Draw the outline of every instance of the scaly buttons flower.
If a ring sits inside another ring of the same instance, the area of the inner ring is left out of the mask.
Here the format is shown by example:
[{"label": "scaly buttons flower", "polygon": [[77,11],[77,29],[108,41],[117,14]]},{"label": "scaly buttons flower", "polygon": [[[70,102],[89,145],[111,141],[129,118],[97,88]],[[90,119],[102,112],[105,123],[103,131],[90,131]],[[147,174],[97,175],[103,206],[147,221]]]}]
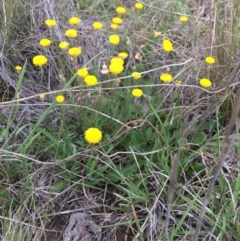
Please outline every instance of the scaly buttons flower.
[{"label": "scaly buttons flower", "polygon": [[88,70],[85,66],[84,68],[82,68],[77,71],[77,75],[80,77],[84,77],[83,78],[87,76],[88,74]]},{"label": "scaly buttons flower", "polygon": [[143,91],[141,89],[137,88],[132,90],[132,95],[137,98],[139,98],[143,95]]},{"label": "scaly buttons flower", "polygon": [[96,144],[100,142],[102,138],[102,132],[97,128],[92,127],[90,128],[89,128],[85,131],[84,136],[85,136],[85,140],[90,144]]},{"label": "scaly buttons flower", "polygon": [[119,14],[125,14],[126,13],[126,9],[124,7],[120,6],[116,8],[116,12]]},{"label": "scaly buttons flower", "polygon": [[135,4],[135,8],[141,10],[143,8],[143,4],[138,2],[136,3]]},{"label": "scaly buttons flower", "polygon": [[120,25],[121,23],[122,25],[122,19],[118,17],[114,17],[113,19],[112,17],[112,23]]},{"label": "scaly buttons flower", "polygon": [[66,29],[65,35],[66,37],[71,38],[76,38],[78,34],[76,30],[74,29],[68,29],[67,31]]},{"label": "scaly buttons flower", "polygon": [[116,63],[112,63],[114,64],[110,64],[109,68],[109,72],[113,74],[120,74],[124,69],[123,65]]},{"label": "scaly buttons flower", "polygon": [[80,18],[76,17],[71,17],[69,20],[69,24],[72,25],[76,25],[80,23],[81,22]]},{"label": "scaly buttons flower", "polygon": [[183,22],[187,22],[188,21],[188,17],[186,16],[180,16],[179,21]]},{"label": "scaly buttons flower", "polygon": [[134,79],[136,80],[141,78],[141,73],[137,72],[134,72],[131,74]]},{"label": "scaly buttons flower", "polygon": [[119,44],[120,40],[120,37],[118,35],[112,34],[114,35],[110,35],[109,38],[109,42],[114,45],[115,45]]},{"label": "scaly buttons flower", "polygon": [[59,48],[63,49],[64,50],[68,49],[69,45],[69,42],[65,41],[63,41],[59,43]]},{"label": "scaly buttons flower", "polygon": [[159,78],[161,78],[159,79],[166,83],[168,83],[172,81],[172,75],[167,73],[162,73]]},{"label": "scaly buttons flower", "polygon": [[69,49],[68,52],[69,55],[72,56],[76,57],[80,55],[81,53],[81,47],[73,47]]},{"label": "scaly buttons flower", "polygon": [[209,56],[205,58],[205,62],[209,64],[214,64],[215,62],[215,58],[214,58],[210,56]]},{"label": "scaly buttons flower", "polygon": [[118,57],[114,57],[110,60],[110,64],[117,64],[124,65],[124,62],[122,58]]},{"label": "scaly buttons flower", "polygon": [[173,47],[171,41],[167,39],[164,39],[163,42],[163,50],[167,52],[171,52],[173,49]]},{"label": "scaly buttons flower", "polygon": [[65,98],[63,95],[58,95],[56,98],[56,102],[59,103],[60,103],[64,102]]},{"label": "scaly buttons flower", "polygon": [[200,79],[199,83],[202,87],[207,88],[211,87],[212,83],[209,79],[205,78],[201,78],[203,79]]},{"label": "scaly buttons flower", "polygon": [[33,64],[36,66],[42,67],[44,65],[48,62],[48,59],[43,55],[36,55],[33,59]]},{"label": "scaly buttons flower", "polygon": [[103,25],[101,22],[94,22],[93,24],[93,28],[96,30],[102,29]]},{"label": "scaly buttons flower", "polygon": [[95,86],[96,85],[98,81],[96,77],[93,75],[88,75],[84,78],[84,82],[89,86]]},{"label": "scaly buttons flower", "polygon": [[50,39],[44,38],[45,39],[41,39],[39,43],[42,47],[48,47],[50,45],[52,41]]},{"label": "scaly buttons flower", "polygon": [[128,57],[128,53],[124,52],[121,52],[117,55],[124,60],[125,59]]},{"label": "scaly buttons flower", "polygon": [[19,72],[22,70],[22,67],[18,65],[16,66],[15,67],[16,71]]},{"label": "scaly buttons flower", "polygon": [[50,28],[56,25],[56,21],[52,19],[46,19],[45,22],[46,25]]}]

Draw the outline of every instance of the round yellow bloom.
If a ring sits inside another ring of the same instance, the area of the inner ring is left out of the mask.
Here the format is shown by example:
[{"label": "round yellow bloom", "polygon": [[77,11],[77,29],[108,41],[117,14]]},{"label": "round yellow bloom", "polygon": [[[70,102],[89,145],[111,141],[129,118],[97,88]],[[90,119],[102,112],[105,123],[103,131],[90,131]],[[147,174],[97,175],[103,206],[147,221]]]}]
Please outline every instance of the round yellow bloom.
[{"label": "round yellow bloom", "polygon": [[50,45],[52,41],[50,39],[44,38],[45,39],[41,39],[39,43],[42,47],[48,47]]},{"label": "round yellow bloom", "polygon": [[61,103],[64,102],[65,98],[63,95],[60,95],[56,96],[56,101],[57,103]]},{"label": "round yellow bloom", "polygon": [[50,28],[56,25],[56,21],[52,19],[46,19],[45,22],[46,25]]},{"label": "round yellow bloom", "polygon": [[210,56],[209,56],[205,58],[205,62],[209,64],[214,64],[215,62],[215,58],[214,58]]},{"label": "round yellow bloom", "polygon": [[126,13],[126,9],[123,7],[120,6],[116,8],[116,12],[119,14],[125,14]]},{"label": "round yellow bloom", "polygon": [[110,64],[119,64],[124,65],[124,62],[122,58],[117,57],[113,57],[110,62]]},{"label": "round yellow bloom", "polygon": [[69,55],[72,56],[76,57],[80,55],[81,53],[81,47],[73,47],[69,49],[68,52]]},{"label": "round yellow bloom", "polygon": [[39,94],[39,98],[42,100],[44,100],[45,96],[43,93],[41,94]]},{"label": "round yellow bloom", "polygon": [[119,25],[117,24],[112,24],[110,25],[111,29],[115,30],[118,29]]},{"label": "round yellow bloom", "polygon": [[135,4],[135,8],[141,10],[143,8],[143,4],[138,2],[136,3]]},{"label": "round yellow bloom", "polygon": [[154,35],[155,37],[159,37],[161,34],[161,32],[159,31],[154,31]]},{"label": "round yellow bloom", "polygon": [[88,70],[85,66],[84,68],[82,68],[77,71],[77,75],[80,77],[84,77],[83,78],[87,76],[88,74]]},{"label": "round yellow bloom", "polygon": [[159,78],[161,78],[159,79],[166,83],[168,83],[172,81],[172,75],[167,73],[162,73]]},{"label": "round yellow bloom", "polygon": [[141,89],[137,88],[132,90],[132,95],[137,98],[138,98],[142,97],[143,93],[143,91]]},{"label": "round yellow bloom", "polygon": [[163,50],[167,52],[171,52],[173,49],[173,47],[171,41],[167,39],[164,39],[163,42]]},{"label": "round yellow bloom", "polygon": [[84,82],[89,86],[95,86],[96,85],[98,81],[96,77],[93,75],[88,75],[84,78]]},{"label": "round yellow bloom", "polygon": [[136,80],[141,78],[141,73],[137,72],[134,72],[131,74],[134,79]]},{"label": "round yellow bloom", "polygon": [[36,55],[33,59],[33,64],[36,66],[42,67],[44,65],[48,62],[48,59],[43,55]]},{"label": "round yellow bloom", "polygon": [[76,25],[80,23],[81,22],[80,18],[76,17],[71,17],[69,20],[69,24],[72,25]]},{"label": "round yellow bloom", "polygon": [[120,52],[118,55],[118,57],[122,58],[123,60],[127,58],[128,57],[128,53],[124,52]]},{"label": "round yellow bloom", "polygon": [[69,29],[65,31],[65,36],[69,38],[76,38],[78,34],[76,30],[74,29]]},{"label": "round yellow bloom", "polygon": [[188,21],[188,17],[186,16],[180,16],[179,21],[183,22],[187,22]]},{"label": "round yellow bloom", "polygon": [[121,73],[124,69],[123,65],[116,63],[112,63],[114,64],[110,64],[109,68],[109,72],[113,74],[117,74],[116,75]]},{"label": "round yellow bloom", "polygon": [[211,87],[212,83],[209,79],[205,78],[201,78],[203,79],[200,79],[199,83],[202,87],[207,88]]},{"label": "round yellow bloom", "polygon": [[102,138],[102,132],[97,128],[92,127],[88,129],[87,129],[84,134],[85,138],[86,141],[90,144],[96,144],[100,142]]},{"label": "round yellow bloom", "polygon": [[22,67],[18,65],[16,66],[15,67],[16,71],[19,72],[22,70]]},{"label": "round yellow bloom", "polygon": [[64,50],[68,49],[69,45],[69,42],[65,41],[61,41],[59,44],[59,48],[60,48]]},{"label": "round yellow bloom", "polygon": [[119,44],[120,40],[120,37],[117,35],[110,35],[109,38],[109,42],[114,45],[115,45]]},{"label": "round yellow bloom", "polygon": [[93,28],[96,30],[102,29],[103,25],[101,22],[94,22],[93,24]]},{"label": "round yellow bloom", "polygon": [[112,23],[114,24],[118,24],[118,25],[122,24],[122,19],[118,17],[114,17],[113,19],[112,17]]}]

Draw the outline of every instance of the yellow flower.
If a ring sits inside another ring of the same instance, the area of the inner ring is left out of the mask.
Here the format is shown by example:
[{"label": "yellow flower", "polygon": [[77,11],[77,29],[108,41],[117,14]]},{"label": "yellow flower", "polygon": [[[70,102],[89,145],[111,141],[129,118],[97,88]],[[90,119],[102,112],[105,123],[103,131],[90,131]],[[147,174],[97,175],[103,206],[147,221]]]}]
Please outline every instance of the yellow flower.
[{"label": "yellow flower", "polygon": [[22,67],[18,65],[16,66],[15,67],[16,71],[19,72],[22,70]]},{"label": "yellow flower", "polygon": [[210,56],[209,56],[205,58],[205,62],[209,64],[214,64],[215,62],[215,58],[214,58]]},{"label": "yellow flower", "polygon": [[48,59],[43,55],[36,55],[33,59],[33,64],[36,66],[42,67],[44,65],[48,62]]},{"label": "yellow flower", "polygon": [[66,41],[61,41],[59,44],[59,48],[63,49],[64,50],[68,49],[69,45],[70,44]]},{"label": "yellow flower", "polygon": [[123,7],[120,6],[116,8],[116,12],[119,14],[125,14],[126,13],[126,9]]},{"label": "yellow flower", "polygon": [[167,73],[162,73],[159,78],[161,78],[159,79],[166,83],[168,83],[172,81],[172,75]]},{"label": "yellow flower", "polygon": [[143,95],[143,91],[141,89],[137,88],[132,90],[132,95],[137,98],[139,98]]},{"label": "yellow flower", "polygon": [[141,78],[141,73],[137,72],[134,72],[131,74],[134,79],[136,80]]},{"label": "yellow flower", "polygon": [[90,144],[96,144],[100,142],[102,138],[102,132],[97,128],[92,127],[90,128],[89,128],[85,131],[84,136],[85,136],[85,140]]},{"label": "yellow flower", "polygon": [[44,100],[45,96],[43,93],[41,94],[39,94],[39,98],[42,100]]},{"label": "yellow flower", "polygon": [[76,57],[80,55],[81,53],[81,47],[73,47],[69,49],[68,52],[69,55],[72,56]]},{"label": "yellow flower", "polygon": [[179,21],[183,22],[187,22],[188,21],[188,17],[186,16],[180,16]]},{"label": "yellow flower", "polygon": [[161,32],[159,31],[154,31],[154,35],[155,37],[159,37],[161,34]]},{"label": "yellow flower", "polygon": [[96,85],[98,81],[96,77],[93,75],[88,75],[84,78],[84,82],[89,86],[95,86]]},{"label": "yellow flower", "polygon": [[56,21],[52,19],[46,19],[45,22],[46,25],[50,28],[56,25]]},{"label": "yellow flower", "polygon": [[41,39],[39,43],[42,47],[48,47],[50,45],[52,41],[50,39],[44,38],[45,39]]},{"label": "yellow flower", "polygon": [[115,45],[119,44],[120,40],[120,37],[119,36],[114,34],[115,35],[110,35],[109,38],[109,42],[114,45]]},{"label": "yellow flower", "polygon": [[182,83],[182,81],[180,80],[176,80],[176,84],[179,85],[183,84]]},{"label": "yellow flower", "polygon": [[65,98],[63,95],[60,95],[56,96],[56,101],[57,103],[61,103],[64,102]]},{"label": "yellow flower", "polygon": [[118,55],[118,57],[122,58],[123,60],[127,58],[128,57],[128,53],[124,52],[120,52]]},{"label": "yellow flower", "polygon": [[116,74],[116,75],[121,73],[124,69],[123,65],[116,63],[112,63],[114,64],[110,64],[109,68],[109,72],[113,73],[111,74]]},{"label": "yellow flower", "polygon": [[67,31],[66,29],[65,35],[66,37],[71,38],[76,38],[78,34],[76,30],[74,29],[68,29]]},{"label": "yellow flower", "polygon": [[88,70],[85,66],[84,68],[82,68],[77,71],[77,75],[84,78],[85,77],[88,75]]},{"label": "yellow flower", "polygon": [[81,22],[80,18],[76,17],[71,17],[69,20],[69,24],[72,25],[76,25],[80,23]]},{"label": "yellow flower", "polygon": [[119,25],[122,24],[122,19],[118,17],[114,17],[113,19],[112,17],[112,23],[115,24]]},{"label": "yellow flower", "polygon": [[110,62],[110,64],[119,64],[124,65],[124,62],[122,58],[117,57],[113,57]]},{"label": "yellow flower", "polygon": [[118,29],[119,25],[117,24],[112,24],[110,25],[111,29],[115,30]]},{"label": "yellow flower", "polygon": [[200,79],[199,83],[202,87],[207,88],[211,87],[212,83],[209,79],[205,78],[201,78],[203,79]]},{"label": "yellow flower", "polygon": [[143,8],[143,4],[138,2],[136,3],[135,4],[135,8],[141,10]]},{"label": "yellow flower", "polygon": [[102,29],[103,25],[101,22],[94,22],[93,24],[93,28],[96,30]]},{"label": "yellow flower", "polygon": [[171,41],[167,39],[164,39],[163,42],[163,50],[167,52],[171,52],[173,49],[173,47]]}]

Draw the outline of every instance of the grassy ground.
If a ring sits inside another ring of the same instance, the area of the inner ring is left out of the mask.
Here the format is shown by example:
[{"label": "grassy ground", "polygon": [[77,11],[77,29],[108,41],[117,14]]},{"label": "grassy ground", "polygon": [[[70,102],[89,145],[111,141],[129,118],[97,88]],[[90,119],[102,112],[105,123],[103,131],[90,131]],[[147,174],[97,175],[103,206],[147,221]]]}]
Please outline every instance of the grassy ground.
[{"label": "grassy ground", "polygon": [[[240,8],[237,0],[200,1],[194,0],[142,0],[143,9],[135,9],[135,1],[100,0],[90,1],[63,0],[47,1],[2,0],[0,7],[0,45],[1,49],[0,68],[0,207],[0,240],[9,241],[63,240],[62,234],[72,213],[87,213],[101,230],[101,240],[138,240],[142,241],[183,240],[218,240],[231,241],[240,240],[240,170],[239,159],[240,147],[239,120],[240,96],[239,91],[240,61],[239,40]],[[59,48],[60,41],[69,41],[69,47],[81,47],[81,55],[71,56],[68,51]],[[120,52],[125,52],[129,55],[122,64],[110,65],[112,57],[117,57]],[[37,55],[45,56],[48,62],[39,68],[32,59]],[[110,26],[114,17],[120,17],[123,21],[115,31]],[[88,69],[91,86],[78,70],[84,67]],[[120,36],[120,42],[115,45],[109,42],[109,36],[113,34]],[[71,26],[68,21],[71,16],[80,17],[81,23]],[[77,37],[69,38],[64,35],[67,29],[77,30]],[[51,39],[51,45],[47,47],[40,46],[39,41],[44,38]],[[56,20],[56,25],[50,29],[45,23],[46,18]],[[104,27],[96,31],[92,25],[96,21],[101,22]],[[116,13],[117,6],[123,6],[126,10],[125,14]],[[207,63],[206,56],[213,57],[214,64]],[[90,128],[96,128],[93,133],[86,132]],[[16,71],[15,66],[20,66],[21,70]],[[183,16],[188,18],[181,22]]]}]

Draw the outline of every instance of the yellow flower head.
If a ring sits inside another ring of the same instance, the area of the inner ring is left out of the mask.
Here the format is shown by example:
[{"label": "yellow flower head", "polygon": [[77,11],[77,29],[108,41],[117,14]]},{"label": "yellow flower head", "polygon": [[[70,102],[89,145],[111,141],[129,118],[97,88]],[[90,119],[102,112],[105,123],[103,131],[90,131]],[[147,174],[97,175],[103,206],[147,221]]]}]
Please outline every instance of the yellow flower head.
[{"label": "yellow flower head", "polygon": [[36,66],[42,67],[44,65],[48,62],[48,59],[43,55],[36,55],[33,59],[33,64]]},{"label": "yellow flower head", "polygon": [[205,62],[209,64],[214,64],[215,62],[215,58],[214,58],[210,56],[209,56],[205,58]]},{"label": "yellow flower head", "polygon": [[200,86],[201,86],[205,88],[207,88],[211,87],[212,83],[209,79],[205,78],[202,78],[202,80],[201,78],[199,82]]},{"label": "yellow flower head", "polygon": [[143,8],[143,4],[138,2],[136,3],[135,4],[135,8],[141,10]]},{"label": "yellow flower head", "polygon": [[88,70],[85,66],[84,68],[82,68],[77,71],[77,75],[80,77],[84,77],[83,78],[87,76],[88,74]]},{"label": "yellow flower head", "polygon": [[88,75],[84,78],[84,82],[89,86],[95,86],[96,85],[98,81],[96,77],[93,75]]},{"label": "yellow flower head", "polygon": [[124,7],[120,6],[116,8],[116,12],[119,14],[125,14],[126,13],[126,9]]},{"label": "yellow flower head", "polygon": [[69,24],[72,25],[76,25],[80,23],[81,22],[80,18],[76,17],[71,17],[69,20]]},{"label": "yellow flower head", "polygon": [[123,65],[118,63],[112,63],[114,64],[110,64],[109,68],[109,72],[113,74],[117,74],[116,75],[121,73],[124,69]]},{"label": "yellow flower head", "polygon": [[172,75],[167,73],[162,73],[159,78],[161,78],[159,79],[166,83],[168,83],[172,81]]},{"label": "yellow flower head", "polygon": [[15,69],[18,73],[19,72],[22,70],[22,67],[18,65],[16,67],[15,65]]},{"label": "yellow flower head", "polygon": [[118,57],[122,58],[123,60],[127,58],[128,57],[128,53],[124,52],[120,52],[118,55]]},{"label": "yellow flower head", "polygon": [[161,34],[161,32],[159,31],[154,31],[154,35],[155,37],[159,37]]},{"label": "yellow flower head", "polygon": [[167,52],[171,52],[173,49],[173,47],[171,41],[167,39],[164,39],[163,42],[163,50]]},{"label": "yellow flower head", "polygon": [[74,29],[69,29],[65,31],[65,36],[69,38],[76,38],[78,34],[76,30]]},{"label": "yellow flower head", "polygon": [[110,25],[111,29],[115,30],[118,29],[119,25],[117,24],[112,24]]},{"label": "yellow flower head", "polygon": [[64,102],[65,98],[63,95],[60,95],[56,96],[56,101],[57,103],[61,103]]},{"label": "yellow flower head", "polygon": [[69,48],[68,53],[71,57],[72,56],[76,57],[80,55],[81,53],[81,47],[71,47],[73,48]]},{"label": "yellow flower head", "polygon": [[50,28],[55,26],[56,25],[56,21],[52,19],[46,19],[45,22],[46,25]]},{"label": "yellow flower head", "polygon": [[96,144],[100,142],[102,138],[102,132],[97,128],[92,127],[88,129],[87,129],[84,134],[85,138],[86,141],[90,144]]},{"label": "yellow flower head", "polygon": [[101,22],[94,22],[93,24],[93,28],[96,30],[102,29],[103,25]]},{"label": "yellow flower head", "polygon": [[136,80],[141,78],[141,73],[137,72],[134,72],[131,74],[134,79]]},{"label": "yellow flower head", "polygon": [[44,38],[45,39],[41,39],[39,43],[42,47],[48,47],[50,45],[52,41],[50,39]]},{"label": "yellow flower head", "polygon": [[110,62],[110,64],[117,64],[124,65],[124,62],[122,58],[117,57],[113,57]]},{"label": "yellow flower head", "polygon": [[45,96],[43,93],[41,94],[39,94],[39,98],[42,100],[44,100]]},{"label": "yellow flower head", "polygon": [[188,17],[186,16],[180,16],[179,21],[183,22],[187,22],[188,21]]},{"label": "yellow flower head", "polygon": [[119,44],[120,40],[120,37],[118,35],[114,34],[115,35],[110,35],[109,38],[109,42],[114,45],[115,45]]},{"label": "yellow flower head", "polygon": [[65,41],[63,41],[59,43],[59,48],[63,49],[64,50],[68,49],[69,45],[69,42]]},{"label": "yellow flower head", "polygon": [[112,17],[112,23],[114,24],[118,24],[118,25],[122,24],[122,19],[118,17],[114,17],[113,19]]},{"label": "yellow flower head", "polygon": [[132,95],[137,98],[138,98],[142,97],[143,93],[143,91],[141,89],[137,88],[132,90]]}]

